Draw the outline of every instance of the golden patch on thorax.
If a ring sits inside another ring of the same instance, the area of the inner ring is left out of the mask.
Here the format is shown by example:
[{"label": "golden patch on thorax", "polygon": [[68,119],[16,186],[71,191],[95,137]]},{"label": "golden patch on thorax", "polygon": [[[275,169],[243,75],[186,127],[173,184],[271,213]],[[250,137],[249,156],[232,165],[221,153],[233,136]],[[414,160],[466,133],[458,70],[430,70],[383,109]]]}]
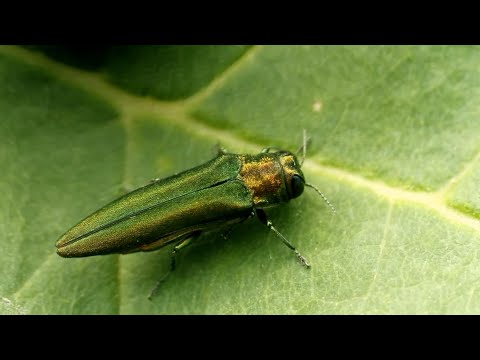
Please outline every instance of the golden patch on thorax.
[{"label": "golden patch on thorax", "polygon": [[239,176],[251,192],[253,197],[254,205],[258,207],[267,207],[276,204],[281,201],[285,201],[286,193],[282,169],[277,157],[273,154],[262,154],[254,156],[241,155],[242,167]]},{"label": "golden patch on thorax", "polygon": [[303,174],[300,169],[295,156],[292,154],[288,155],[284,154],[279,158],[280,164],[283,170],[283,174],[284,178],[287,183],[290,183],[291,179],[295,174],[299,174],[303,176]]}]

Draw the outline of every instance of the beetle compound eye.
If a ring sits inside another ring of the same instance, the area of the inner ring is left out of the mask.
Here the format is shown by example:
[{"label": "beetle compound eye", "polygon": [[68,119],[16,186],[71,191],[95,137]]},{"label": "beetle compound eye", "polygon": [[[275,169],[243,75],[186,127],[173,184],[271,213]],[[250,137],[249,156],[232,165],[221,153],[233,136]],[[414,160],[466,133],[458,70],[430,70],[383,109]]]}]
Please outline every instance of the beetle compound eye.
[{"label": "beetle compound eye", "polygon": [[305,182],[303,178],[302,177],[298,175],[294,175],[292,178],[291,185],[291,192],[292,198],[295,198],[299,196],[303,193],[304,189]]}]

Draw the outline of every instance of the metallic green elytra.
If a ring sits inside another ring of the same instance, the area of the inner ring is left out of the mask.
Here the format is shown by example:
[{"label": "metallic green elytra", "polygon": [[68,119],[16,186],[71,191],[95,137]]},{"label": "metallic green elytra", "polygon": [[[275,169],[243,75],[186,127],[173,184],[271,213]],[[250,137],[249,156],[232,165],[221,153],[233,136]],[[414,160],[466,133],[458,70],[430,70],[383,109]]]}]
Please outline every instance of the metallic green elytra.
[{"label": "metallic green elytra", "polygon": [[273,226],[267,218],[263,209],[284,203],[301,195],[305,185],[312,187],[326,200],[324,196],[313,186],[306,183],[301,168],[301,164],[295,155],[287,151],[278,151],[272,152],[267,148],[257,155],[233,154],[222,151],[213,159],[194,168],[161,180],[156,180],[115,200],[87,217],[61,236],[56,245],[58,254],[63,257],[80,257],[118,253],[122,254],[159,249],[171,243],[177,243],[173,251],[171,270],[175,269],[175,253],[204,232],[233,225],[241,222],[254,215],[265,225],[274,231],[289,248],[294,251],[301,263],[306,267],[310,266],[307,260]]}]

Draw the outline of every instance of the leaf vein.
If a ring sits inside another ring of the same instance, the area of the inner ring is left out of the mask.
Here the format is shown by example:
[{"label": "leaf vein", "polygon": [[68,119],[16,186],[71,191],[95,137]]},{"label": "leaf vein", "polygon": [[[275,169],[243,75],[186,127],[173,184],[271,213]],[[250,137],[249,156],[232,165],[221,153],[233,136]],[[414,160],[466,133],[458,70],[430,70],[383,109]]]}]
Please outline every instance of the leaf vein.
[{"label": "leaf vein", "polygon": [[373,278],[367,290],[365,297],[364,306],[365,306],[372,293],[373,288],[377,278],[380,265],[384,252],[388,231],[390,227],[393,208],[393,203],[394,202],[390,201],[386,216],[384,229],[381,241],[379,247],[379,253],[373,273]]}]

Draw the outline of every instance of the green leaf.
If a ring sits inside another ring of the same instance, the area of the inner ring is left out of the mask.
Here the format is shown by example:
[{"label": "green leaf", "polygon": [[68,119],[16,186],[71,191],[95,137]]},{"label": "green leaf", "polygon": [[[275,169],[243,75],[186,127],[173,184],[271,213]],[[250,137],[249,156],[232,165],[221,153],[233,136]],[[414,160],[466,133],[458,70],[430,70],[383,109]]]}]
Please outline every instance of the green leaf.
[{"label": "green leaf", "polygon": [[[479,266],[480,238],[480,197],[476,191],[480,177],[480,123],[477,118],[480,77],[478,47],[464,46],[381,46],[153,47],[113,47],[96,63],[102,65],[88,71],[54,61],[34,49],[0,46],[0,191],[2,198],[0,205],[0,313],[93,314],[217,314],[476,313],[480,312]],[[214,156],[217,142],[231,151],[255,153],[267,146],[279,146],[295,151],[301,143],[303,128],[313,140],[303,167],[307,181],[317,186],[338,209],[335,216],[318,195],[308,187],[301,197],[267,212],[273,223],[309,260],[313,267],[306,271],[277,237],[253,218],[234,229],[227,241],[218,235],[205,236],[180,256],[178,269],[170,275],[152,302],[146,299],[153,285],[169,268],[170,248],[148,253],[65,259],[55,254],[55,240],[75,223],[126,191],[205,162]]]}]

